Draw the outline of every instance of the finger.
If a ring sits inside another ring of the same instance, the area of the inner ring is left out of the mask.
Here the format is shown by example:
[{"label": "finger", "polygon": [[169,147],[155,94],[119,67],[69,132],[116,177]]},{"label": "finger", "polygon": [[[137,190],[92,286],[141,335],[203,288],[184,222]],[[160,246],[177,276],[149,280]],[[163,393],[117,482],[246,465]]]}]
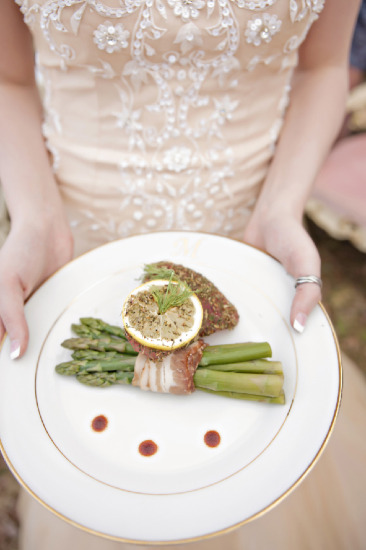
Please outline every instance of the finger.
[{"label": "finger", "polygon": [[318,284],[312,283],[304,283],[297,287],[295,296],[292,305],[290,318],[292,326],[297,332],[302,333],[305,327],[307,319],[313,309],[321,299],[321,290]]},{"label": "finger", "polygon": [[14,280],[1,286],[7,290],[1,293],[0,302],[0,308],[2,323],[6,332],[7,332],[10,340],[10,358],[15,359],[22,356],[27,348],[29,337],[28,327],[26,321],[24,313],[24,304],[23,289],[20,281]]},{"label": "finger", "polygon": [[[313,275],[320,278],[321,268],[321,259],[318,251],[308,233],[302,230],[298,239],[300,245],[293,249],[288,257],[287,271],[295,278]],[[304,331],[308,317],[313,309],[321,298],[321,289],[318,284],[311,282],[302,283],[297,286],[295,296],[293,300],[290,315],[290,320],[293,327],[297,332],[301,333]]]},{"label": "finger", "polygon": [[3,341],[5,334],[5,328],[3,323],[1,319],[0,320],[0,349],[1,349]]}]

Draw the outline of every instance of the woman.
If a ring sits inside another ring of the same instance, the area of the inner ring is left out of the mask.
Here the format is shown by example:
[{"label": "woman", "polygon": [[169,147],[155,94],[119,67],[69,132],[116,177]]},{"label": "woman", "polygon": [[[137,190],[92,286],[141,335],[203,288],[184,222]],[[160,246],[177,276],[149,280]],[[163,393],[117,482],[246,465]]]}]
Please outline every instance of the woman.
[{"label": "woman", "polygon": [[[291,324],[302,333],[308,316],[320,297],[320,263],[318,253],[301,223],[303,209],[315,177],[341,124],[347,89],[348,50],[359,1],[285,0],[111,0],[20,1],[2,0],[0,26],[1,56],[0,68],[1,84],[0,174],[12,223],[10,234],[0,253],[0,338],[6,329],[11,340],[11,356],[16,359],[26,351],[28,332],[23,312],[24,299],[52,272],[72,257],[74,239],[76,255],[106,241],[134,233],[162,229],[201,229],[242,239],[277,257],[292,276],[306,280],[298,285],[291,312]],[[60,523],[32,502],[24,502],[22,546],[28,550],[70,545],[77,547],[114,548],[119,543],[105,542]],[[249,539],[260,547],[264,531],[253,524],[216,543],[220,546],[243,547],[247,532],[256,531]],[[306,538],[296,531],[283,529],[283,517],[262,547],[283,547],[283,533],[293,535],[293,547],[301,547]],[[44,83],[44,125],[34,79],[32,38],[37,55],[37,64]]]},{"label": "woman", "polygon": [[[137,232],[168,228],[204,229],[240,237],[276,256],[293,276],[321,275],[317,251],[301,225],[302,210],[314,179],[340,126],[347,89],[346,73],[349,43],[359,2],[331,1],[304,41],[311,24],[322,11],[323,0],[231,2],[175,1],[150,5],[137,0],[125,5],[115,1],[105,6],[91,1],[49,2],[20,2],[22,11],[33,34],[40,70],[44,72],[46,122],[42,128],[54,157],[52,170],[41,129],[42,116],[34,81],[32,39],[18,7],[10,0],[2,3],[1,32],[2,49],[1,68],[1,178],[12,223],[11,233],[1,253],[0,281],[6,290],[0,301],[1,334],[6,327],[12,343],[12,356],[23,355],[27,344],[27,329],[22,311],[24,299],[45,278],[72,256],[72,235],[62,200],[73,224],[77,253],[104,241]],[[290,320],[301,330],[311,309],[321,297],[317,284],[298,285]],[[273,159],[273,151],[292,84],[290,103]],[[301,43],[300,58],[295,77],[291,80]],[[151,219],[144,212],[153,209],[155,214]]]}]

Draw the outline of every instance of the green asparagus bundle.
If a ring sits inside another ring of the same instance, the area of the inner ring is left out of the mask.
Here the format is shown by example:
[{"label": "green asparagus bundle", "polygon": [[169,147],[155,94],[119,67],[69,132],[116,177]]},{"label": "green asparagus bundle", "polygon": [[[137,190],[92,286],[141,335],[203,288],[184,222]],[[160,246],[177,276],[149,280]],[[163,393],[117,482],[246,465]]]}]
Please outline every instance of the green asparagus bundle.
[{"label": "green asparagus bundle", "polygon": [[[208,346],[204,348],[201,360],[193,378],[195,389],[232,398],[284,404],[285,400],[283,389],[284,378],[281,362],[269,360],[273,354],[270,346],[267,342],[245,343]],[[89,386],[102,387],[118,384],[131,384],[134,376],[134,369],[137,353],[127,340],[123,329],[109,324],[100,319],[90,318],[80,318],[80,324],[73,324],[71,329],[79,337],[66,339],[61,345],[66,348],[72,350],[72,360],[56,365],[56,372],[62,375],[75,376],[79,382]]]}]

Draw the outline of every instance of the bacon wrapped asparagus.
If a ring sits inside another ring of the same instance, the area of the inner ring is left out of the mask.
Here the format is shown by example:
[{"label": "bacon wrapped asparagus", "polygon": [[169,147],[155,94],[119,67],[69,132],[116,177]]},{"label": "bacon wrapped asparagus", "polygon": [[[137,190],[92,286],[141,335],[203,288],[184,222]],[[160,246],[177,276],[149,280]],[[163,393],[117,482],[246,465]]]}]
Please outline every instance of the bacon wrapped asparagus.
[{"label": "bacon wrapped asparagus", "polygon": [[268,359],[273,355],[268,342],[235,344],[216,346],[208,346],[199,340],[182,349],[172,352],[167,356],[157,359],[158,364],[140,351],[139,355],[128,342],[124,333],[119,327],[114,327],[99,319],[82,318],[80,324],[72,325],[72,329],[79,337],[66,340],[62,343],[63,347],[73,350],[72,360],[56,366],[56,372],[65,375],[75,375],[78,381],[87,385],[105,387],[115,384],[131,384],[147,390],[179,394],[188,394],[195,390],[205,391],[232,398],[253,400],[272,403],[284,403],[282,364]]}]

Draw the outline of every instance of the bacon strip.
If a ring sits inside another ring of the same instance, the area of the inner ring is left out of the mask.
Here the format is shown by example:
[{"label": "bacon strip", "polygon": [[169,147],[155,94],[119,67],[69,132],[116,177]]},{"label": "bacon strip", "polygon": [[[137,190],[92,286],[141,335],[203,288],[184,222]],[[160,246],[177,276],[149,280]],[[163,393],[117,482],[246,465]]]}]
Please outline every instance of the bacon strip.
[{"label": "bacon strip", "polygon": [[183,395],[192,393],[195,389],[193,378],[199,363],[201,361],[203,350],[206,345],[202,340],[198,340],[187,347],[183,349],[177,350],[156,360],[149,359],[144,353],[139,353],[136,360],[132,384],[139,387],[144,390],[150,390],[156,392]]}]

